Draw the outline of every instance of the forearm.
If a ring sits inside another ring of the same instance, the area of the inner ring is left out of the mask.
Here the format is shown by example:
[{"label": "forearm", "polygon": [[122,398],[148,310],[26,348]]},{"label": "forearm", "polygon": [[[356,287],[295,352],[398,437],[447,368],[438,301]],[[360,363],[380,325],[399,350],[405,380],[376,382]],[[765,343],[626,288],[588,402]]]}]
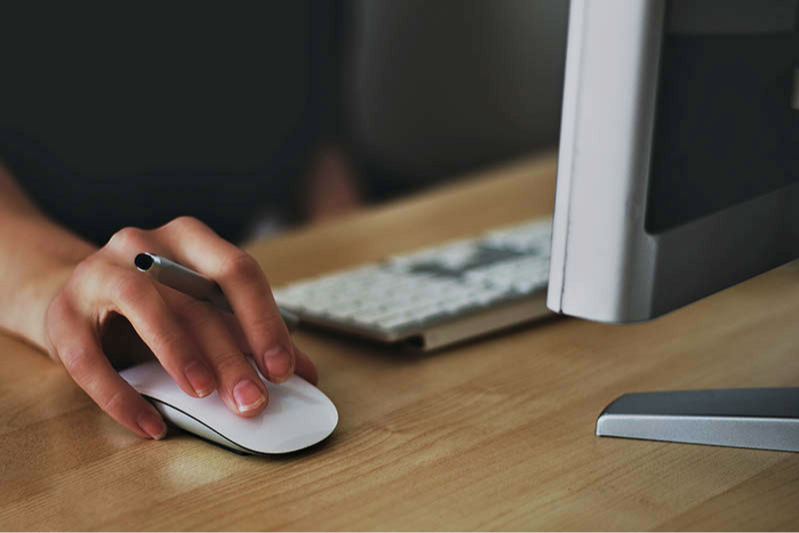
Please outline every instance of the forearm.
[{"label": "forearm", "polygon": [[44,317],[49,304],[76,264],[95,251],[95,247],[68,230],[54,223],[39,211],[0,163],[0,328],[24,339],[47,351],[51,349],[44,328]]}]

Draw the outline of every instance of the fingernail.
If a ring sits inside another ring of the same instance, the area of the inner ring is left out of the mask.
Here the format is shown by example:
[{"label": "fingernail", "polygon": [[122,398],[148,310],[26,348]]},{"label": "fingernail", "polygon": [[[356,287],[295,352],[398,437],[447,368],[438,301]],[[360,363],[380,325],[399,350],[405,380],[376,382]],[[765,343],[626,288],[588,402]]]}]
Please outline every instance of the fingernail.
[{"label": "fingernail", "polygon": [[288,378],[293,369],[292,366],[292,360],[287,350],[280,346],[278,346],[271,349],[264,354],[264,364],[271,380],[282,380]]},{"label": "fingernail", "polygon": [[245,412],[253,410],[264,404],[266,400],[260,389],[250,379],[246,379],[241,381],[234,387],[233,394],[235,401],[240,412]]},{"label": "fingernail", "polygon": [[213,376],[209,369],[203,364],[197,361],[192,361],[184,370],[184,374],[197,395],[197,396],[202,397],[209,395],[215,389]]},{"label": "fingernail", "polygon": [[161,418],[157,415],[148,411],[144,411],[137,416],[137,423],[140,428],[152,438],[156,440],[160,440],[164,438],[167,432],[167,427]]}]

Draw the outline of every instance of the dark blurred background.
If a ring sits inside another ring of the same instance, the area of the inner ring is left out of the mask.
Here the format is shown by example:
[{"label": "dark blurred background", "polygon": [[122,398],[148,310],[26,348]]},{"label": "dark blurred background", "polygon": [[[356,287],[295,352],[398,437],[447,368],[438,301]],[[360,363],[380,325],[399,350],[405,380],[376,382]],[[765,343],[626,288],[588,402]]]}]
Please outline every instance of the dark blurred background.
[{"label": "dark blurred background", "polygon": [[204,5],[194,4],[23,3],[0,6],[0,158],[48,214],[100,244],[123,225],[154,227],[182,214],[196,215],[234,242],[252,234],[255,227],[272,228],[335,216],[364,203],[381,201],[427,187],[470,170],[554,146],[558,135],[568,9],[567,0],[422,1],[418,0],[312,0]]}]

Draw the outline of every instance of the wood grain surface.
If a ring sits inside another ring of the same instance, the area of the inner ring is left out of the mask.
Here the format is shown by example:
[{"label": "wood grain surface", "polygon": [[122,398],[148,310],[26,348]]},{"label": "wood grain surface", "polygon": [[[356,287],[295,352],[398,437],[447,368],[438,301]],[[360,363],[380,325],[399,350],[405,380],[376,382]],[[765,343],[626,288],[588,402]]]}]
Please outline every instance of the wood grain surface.
[{"label": "wood grain surface", "polygon": [[[608,402],[627,391],[686,388],[796,385],[799,380],[799,266],[792,263],[644,325],[614,326],[560,318],[517,329],[427,356],[314,331],[299,331],[295,339],[318,363],[322,387],[340,411],[340,424],[329,440],[309,450],[277,458],[238,456],[176,430],[160,443],[139,439],[104,415],[54,362],[20,342],[0,334],[0,529],[160,530],[252,530],[273,529],[422,530],[793,529],[799,528],[799,454],[600,438],[594,436],[594,420]],[[555,158],[548,154],[470,176],[453,185],[249,246],[275,285],[501,225],[547,214],[551,210],[554,188]]]}]

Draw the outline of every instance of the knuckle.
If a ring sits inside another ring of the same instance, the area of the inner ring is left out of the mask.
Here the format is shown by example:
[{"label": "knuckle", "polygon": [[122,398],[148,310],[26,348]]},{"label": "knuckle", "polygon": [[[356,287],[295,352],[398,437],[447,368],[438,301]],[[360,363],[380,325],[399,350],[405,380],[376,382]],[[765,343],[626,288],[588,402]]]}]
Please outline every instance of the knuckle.
[{"label": "knuckle", "polygon": [[93,257],[90,257],[77,264],[73,270],[72,274],[66,284],[64,289],[68,289],[84,280],[91,278],[96,267]]},{"label": "knuckle", "polygon": [[253,329],[260,332],[265,336],[264,343],[268,345],[277,343],[283,332],[284,324],[282,319],[279,314],[273,313],[264,313],[249,319],[249,326]]},{"label": "knuckle", "polygon": [[180,216],[170,221],[159,228],[165,230],[174,230],[178,232],[204,226],[204,224],[197,218],[190,216]]},{"label": "knuckle", "polygon": [[256,280],[263,277],[263,272],[258,262],[250,255],[242,250],[238,250],[231,254],[224,260],[220,266],[220,277],[224,278],[240,280]]},{"label": "knuckle", "polygon": [[140,249],[145,239],[145,230],[133,227],[125,227],[114,233],[106,245],[107,248],[114,250],[125,250]]},{"label": "knuckle", "polygon": [[71,317],[72,309],[65,292],[62,289],[51,301],[45,312],[45,326],[48,339],[52,345],[52,349],[47,350],[51,357],[57,354],[57,349],[55,349],[55,344],[58,340],[58,332],[68,322]]},{"label": "knuckle", "polygon": [[90,351],[84,347],[80,346],[70,346],[66,347],[56,347],[59,358],[70,375],[78,381],[80,381],[82,377],[90,375],[92,372],[93,362]]},{"label": "knuckle", "polygon": [[53,298],[47,308],[45,315],[45,322],[49,324],[55,322],[61,322],[67,318],[71,310],[71,307],[68,301],[67,291],[61,289]]},{"label": "knuckle", "polygon": [[125,406],[125,401],[126,395],[122,389],[117,388],[110,394],[101,398],[97,402],[98,406],[104,411],[111,414],[120,412]]},{"label": "knuckle", "polygon": [[187,345],[187,339],[183,331],[179,328],[169,328],[155,333],[153,337],[154,346],[152,347],[157,354],[173,354],[178,352],[184,350]]},{"label": "knuckle", "polygon": [[251,332],[250,343],[257,354],[277,346],[282,346],[287,348],[292,345],[283,322],[279,315],[266,314],[257,317],[253,317],[248,320],[247,327],[247,331]]},{"label": "knuckle", "polygon": [[243,356],[240,352],[234,351],[227,351],[215,355],[213,358],[213,364],[220,378],[223,379],[227,376],[234,377],[241,374],[243,370],[246,372],[247,368],[243,366],[245,364]]}]

